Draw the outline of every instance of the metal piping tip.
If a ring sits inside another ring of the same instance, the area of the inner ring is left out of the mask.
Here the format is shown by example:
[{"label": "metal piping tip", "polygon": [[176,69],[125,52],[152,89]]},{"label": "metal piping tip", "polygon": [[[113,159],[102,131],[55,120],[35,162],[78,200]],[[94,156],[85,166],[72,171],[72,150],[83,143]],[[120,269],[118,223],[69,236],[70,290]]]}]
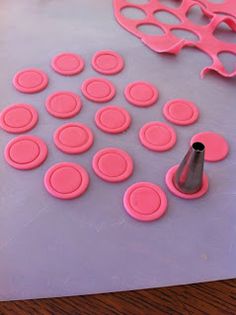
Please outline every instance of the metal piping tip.
[{"label": "metal piping tip", "polygon": [[204,163],[205,147],[201,142],[196,142],[192,144],[184,158],[180,164],[173,179],[175,187],[180,191],[186,194],[193,194],[197,192],[202,188],[203,174]]}]

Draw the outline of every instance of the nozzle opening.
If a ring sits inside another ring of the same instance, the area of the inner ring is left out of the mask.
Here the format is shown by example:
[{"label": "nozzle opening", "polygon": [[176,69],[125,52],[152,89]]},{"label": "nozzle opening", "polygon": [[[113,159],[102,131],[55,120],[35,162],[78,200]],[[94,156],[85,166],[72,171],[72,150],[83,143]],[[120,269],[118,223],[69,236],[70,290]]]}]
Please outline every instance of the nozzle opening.
[{"label": "nozzle opening", "polygon": [[192,145],[192,147],[195,151],[200,152],[204,151],[205,149],[205,147],[203,143],[199,142],[194,142]]}]

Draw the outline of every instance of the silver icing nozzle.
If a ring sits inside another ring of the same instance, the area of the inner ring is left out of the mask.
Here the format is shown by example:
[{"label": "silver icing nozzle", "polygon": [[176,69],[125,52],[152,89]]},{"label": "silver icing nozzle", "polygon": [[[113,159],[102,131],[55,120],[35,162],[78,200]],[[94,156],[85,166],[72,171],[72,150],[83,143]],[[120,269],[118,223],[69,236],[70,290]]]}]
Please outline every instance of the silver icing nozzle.
[{"label": "silver icing nozzle", "polygon": [[196,142],[192,144],[184,158],[180,164],[177,170],[173,180],[175,185],[178,190],[186,194],[193,194],[197,192],[201,189],[203,176],[204,163],[205,147],[201,142]]}]

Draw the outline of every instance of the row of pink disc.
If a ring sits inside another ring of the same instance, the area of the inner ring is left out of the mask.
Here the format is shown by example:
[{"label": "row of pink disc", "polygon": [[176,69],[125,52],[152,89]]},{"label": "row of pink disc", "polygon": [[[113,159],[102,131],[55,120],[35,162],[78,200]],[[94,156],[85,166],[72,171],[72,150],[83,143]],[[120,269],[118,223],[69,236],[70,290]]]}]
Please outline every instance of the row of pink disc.
[{"label": "row of pink disc", "polygon": [[[127,211],[132,217],[144,221],[158,219],[165,211],[167,207],[167,199],[165,194],[159,186],[148,182],[140,182],[129,187],[124,195],[124,205]],[[89,176],[86,170],[79,164],[64,162],[53,165],[46,173],[44,181],[47,191],[55,197],[62,199],[70,199],[78,197],[87,190],[89,183]],[[32,169],[40,165],[45,161],[48,152],[47,145],[38,136],[24,135],[12,139],[5,148],[5,159],[11,166],[21,170]],[[96,153],[93,158],[92,165],[95,174],[105,181],[116,183],[127,179],[133,174],[134,164],[132,157],[126,152],[118,148],[104,148]],[[94,136],[90,128],[84,124],[75,122],[63,124],[54,133],[54,142],[57,148],[68,154],[80,154],[90,149],[94,141]],[[0,115],[0,126],[6,131],[12,133],[21,133],[31,130],[36,124],[38,120],[38,113],[32,105],[26,104],[14,104],[5,108]],[[139,132],[139,139],[142,145],[153,151],[166,151],[172,148],[176,142],[176,134],[173,128],[164,122],[153,121],[144,125]],[[94,119],[98,129],[111,134],[117,134],[125,131],[130,127],[132,120],[128,111],[122,107],[114,105],[109,105],[98,110]],[[45,102],[46,110],[54,117],[64,119],[73,117],[79,113],[82,107],[82,103],[79,95],[68,91],[58,91],[48,96]],[[189,125],[197,121],[199,114],[197,106],[192,102],[181,99],[176,99],[168,102],[163,108],[163,115],[169,121],[177,125]],[[144,108],[156,104],[160,92],[152,83],[141,81],[136,81],[127,85],[124,91],[124,95],[127,101],[133,105]],[[112,100],[116,93],[116,89],[113,83],[103,78],[92,77],[83,82],[81,88],[82,94],[88,99],[97,103],[104,103]],[[35,93],[40,91],[48,85],[48,77],[44,72],[38,69],[26,69],[18,72],[14,77],[13,82],[16,89],[23,93]],[[213,132],[205,132],[194,136],[190,142],[201,141],[206,145],[206,160],[215,161],[223,159],[228,154],[228,145],[223,137]],[[115,74],[121,71],[124,66],[124,59],[114,51],[100,51],[93,56],[91,65],[97,72],[108,75]],[[85,62],[80,55],[68,53],[62,53],[52,59],[51,66],[57,73],[65,76],[78,74],[85,69]]]},{"label": "row of pink disc", "polygon": [[[8,143],[5,149],[5,157],[7,162],[12,166],[18,169],[32,169],[40,165],[47,158],[47,146],[40,138],[30,135],[23,135],[14,138]],[[54,134],[54,142],[58,149],[68,154],[80,154],[85,152],[90,149],[94,141],[94,137],[92,132],[86,125],[79,123],[68,123],[59,127]],[[163,123],[158,122],[146,124],[140,131],[140,140],[149,148],[156,151],[162,151],[166,150],[175,143],[175,134],[168,133],[161,133],[158,131],[164,127]],[[205,132],[194,136],[191,140],[191,144],[195,142],[201,142],[205,143],[207,148],[206,153],[206,159],[209,161],[219,161],[225,158],[228,153],[228,145],[225,139],[221,136],[212,132]],[[113,173],[110,179],[106,177],[107,181],[119,181]],[[111,164],[113,167],[113,160],[106,160],[105,164]],[[119,162],[114,160],[114,165],[118,168]],[[161,140],[155,138],[160,134],[162,135]],[[100,172],[100,177],[104,179]],[[130,171],[128,175],[133,174]],[[122,181],[128,177],[122,178]]]},{"label": "row of pink disc", "polygon": [[[36,110],[32,105],[26,104],[14,104],[7,107],[1,112],[0,119],[0,124],[1,128],[10,133],[22,133],[31,130],[36,124],[38,120],[38,114]],[[49,113],[55,117],[60,118],[69,118],[73,117],[79,113],[82,107],[82,103],[79,95],[68,91],[59,91],[48,96],[45,103],[46,108]],[[121,107],[115,106],[108,106],[97,111],[95,121],[98,127],[102,130],[109,133],[119,133],[125,131],[130,126],[131,118],[127,110]],[[163,109],[163,113],[166,119],[175,124],[180,125],[188,125],[194,123],[198,118],[199,113],[197,107],[192,103],[182,99],[172,100],[165,105]]]},{"label": "row of pink disc", "polygon": [[[89,183],[89,176],[85,168],[78,164],[74,163],[62,162],[53,165],[46,173],[44,177],[44,183],[47,190],[52,196],[62,199],[73,199],[79,197],[87,190]],[[127,211],[131,216],[139,220],[145,221],[149,221],[160,218],[167,208],[167,199],[165,194],[159,186],[146,182],[141,182],[133,185],[128,188],[124,196],[124,204]],[[94,155],[92,163],[93,169],[97,176],[108,182],[115,183],[123,181],[129,178],[133,174],[134,165],[132,157],[126,151],[116,148],[106,148],[99,151]],[[10,165],[18,169],[31,169],[36,167],[43,163],[47,156],[47,146],[39,137],[27,135],[23,135],[11,140],[6,147],[5,152],[5,157]]]},{"label": "row of pink disc", "polygon": [[[23,93],[34,93],[39,92],[46,88],[48,84],[49,80],[47,74],[43,71],[39,69],[35,68],[28,68],[20,71],[16,73],[13,79],[13,84],[17,90]],[[107,51],[99,51],[93,56],[91,64],[94,70],[102,74],[110,75],[115,74],[119,72],[123,69],[124,65],[124,61],[122,57],[114,51]],[[82,72],[85,67],[85,63],[83,59],[79,54],[71,53],[61,53],[54,57],[51,62],[51,65],[54,71],[61,75],[67,76],[71,76],[76,75]]]},{"label": "row of pink disc", "polygon": [[[81,153],[87,151],[91,146],[93,142],[93,135],[90,129],[83,124],[77,123],[70,123],[61,126],[55,133],[54,137],[54,141],[58,148],[67,153]],[[36,124],[38,120],[38,114],[36,110],[32,105],[24,104],[15,104],[7,107],[0,113],[0,126],[6,131],[12,133],[21,133],[31,130]],[[140,142],[147,148],[154,151],[166,151],[172,148],[176,142],[176,134],[173,128],[164,122],[154,121],[146,124],[140,129],[139,136]],[[95,115],[95,122],[98,128],[103,131],[112,134],[116,134],[126,131],[129,127],[132,120],[130,115],[126,109],[113,105],[100,108]],[[197,120],[199,113],[197,107],[192,103],[188,101],[179,99],[170,101],[164,106],[163,111],[166,118],[173,123],[181,125],[186,125],[191,124]],[[65,116],[65,112],[70,113],[78,113],[81,109],[82,104],[79,96],[71,92],[58,92],[49,96],[46,101],[46,106],[48,111],[57,111],[63,119]],[[220,135],[207,132],[193,136],[195,141],[202,141],[206,146],[206,160],[211,161],[215,161],[223,159],[226,153],[226,149],[227,145]],[[217,150],[212,147],[220,142],[221,146],[221,150]],[[221,152],[224,147],[224,154]]]}]

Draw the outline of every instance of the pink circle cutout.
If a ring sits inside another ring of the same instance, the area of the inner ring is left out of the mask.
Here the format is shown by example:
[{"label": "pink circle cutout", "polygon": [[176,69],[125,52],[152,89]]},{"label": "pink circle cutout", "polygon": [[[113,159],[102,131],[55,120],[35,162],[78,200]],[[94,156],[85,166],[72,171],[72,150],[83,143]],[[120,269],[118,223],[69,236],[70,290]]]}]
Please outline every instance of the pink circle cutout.
[{"label": "pink circle cutout", "polygon": [[55,71],[61,75],[70,76],[78,74],[83,71],[84,67],[84,61],[80,55],[72,53],[61,53],[57,55],[52,59],[51,65],[54,70]]},{"label": "pink circle cutout", "polygon": [[178,165],[176,165],[169,169],[169,170],[166,175],[166,182],[167,186],[172,193],[178,197],[185,199],[196,199],[201,197],[208,192],[208,178],[206,174],[204,172],[203,177],[203,184],[201,189],[197,192],[193,194],[187,194],[180,191],[176,188],[173,182],[173,179],[178,167]]},{"label": "pink circle cutout", "polygon": [[15,138],[10,141],[6,146],[4,154],[5,158],[9,165],[17,169],[26,170],[32,169],[37,167],[41,165],[45,160],[47,156],[47,152],[48,152],[46,144],[39,138],[35,136],[22,135]]},{"label": "pink circle cutout", "polygon": [[132,175],[133,171],[133,161],[129,154],[121,149],[113,148],[106,148],[99,151],[94,155],[92,164],[95,174],[104,180],[110,182],[120,182],[125,180]]},{"label": "pink circle cutout", "polygon": [[163,109],[163,113],[166,119],[175,124],[185,126],[183,125],[188,125],[192,124],[197,121],[198,117],[199,117],[199,113],[198,109],[195,104],[187,100],[181,99],[174,99],[165,104],[165,105]]},{"label": "pink circle cutout", "polygon": [[120,72],[123,69],[124,65],[124,61],[122,57],[117,53],[115,51],[107,50],[102,50],[104,51],[100,51],[96,52],[92,59],[92,66],[97,72],[108,75],[116,74]]},{"label": "pink circle cutout", "polygon": [[42,70],[34,68],[28,68],[30,69],[25,69],[20,71],[16,73],[13,79],[13,84],[18,91],[25,93],[34,93],[39,92],[46,88],[48,84],[48,78],[47,76]]},{"label": "pink circle cutout", "polygon": [[199,133],[193,136],[191,140],[191,145],[195,142],[202,142],[205,146],[205,160],[211,162],[216,162],[225,159],[228,154],[229,150],[229,146],[225,138],[221,135],[214,132],[208,131],[209,132],[205,132]]},{"label": "pink circle cutout", "polygon": [[166,195],[162,189],[158,186],[152,183],[148,182],[138,182],[129,187],[125,192],[123,200],[124,206],[129,215],[138,220],[143,221],[152,221],[160,218],[165,212],[167,208],[167,199]]},{"label": "pink circle cutout", "polygon": [[148,82],[142,81],[134,81],[136,82],[129,83],[126,87],[124,93],[125,96],[128,101],[129,102],[134,105],[137,106],[141,107],[145,107],[153,105],[157,100],[159,95],[159,93],[155,86]]},{"label": "pink circle cutout", "polygon": [[44,184],[47,191],[53,196],[60,199],[72,199],[76,198],[80,196],[87,190],[89,183],[89,177],[87,171],[83,167],[78,164],[72,163],[64,162],[62,163],[58,163],[52,166],[46,173],[44,179]]},{"label": "pink circle cutout", "polygon": [[115,134],[123,132],[128,129],[131,123],[131,118],[129,113],[123,108],[116,106],[108,106],[98,110],[95,116],[95,120],[97,127],[103,131],[108,133]]},{"label": "pink circle cutout", "polygon": [[92,131],[85,125],[80,123],[66,123],[58,128],[55,132],[54,135],[54,142],[57,147],[57,148],[66,153],[71,154],[77,154],[82,153],[86,151],[92,146],[94,138],[93,135]]},{"label": "pink circle cutout", "polygon": [[73,117],[80,112],[82,105],[80,98],[77,94],[67,91],[60,91],[55,93],[54,93],[49,96],[46,101],[46,108],[49,113],[53,116],[57,118],[69,118]]},{"label": "pink circle cutout", "polygon": [[0,117],[0,124],[1,128],[10,133],[20,133],[25,132],[30,130],[37,124],[38,118],[38,114],[36,110],[32,105],[26,104],[14,104],[7,107],[1,112]]},{"label": "pink circle cutout", "polygon": [[88,99],[94,102],[102,103],[103,102],[107,102],[114,98],[116,92],[115,89],[114,85],[109,81],[105,79],[101,78],[97,78],[93,77],[93,78],[88,79],[83,82],[81,88],[83,95]]},{"label": "pink circle cutout", "polygon": [[147,148],[154,151],[166,151],[170,149],[175,145],[176,141],[176,134],[173,128],[166,124],[161,122],[150,122],[146,124],[140,129],[139,136],[141,143]]}]

